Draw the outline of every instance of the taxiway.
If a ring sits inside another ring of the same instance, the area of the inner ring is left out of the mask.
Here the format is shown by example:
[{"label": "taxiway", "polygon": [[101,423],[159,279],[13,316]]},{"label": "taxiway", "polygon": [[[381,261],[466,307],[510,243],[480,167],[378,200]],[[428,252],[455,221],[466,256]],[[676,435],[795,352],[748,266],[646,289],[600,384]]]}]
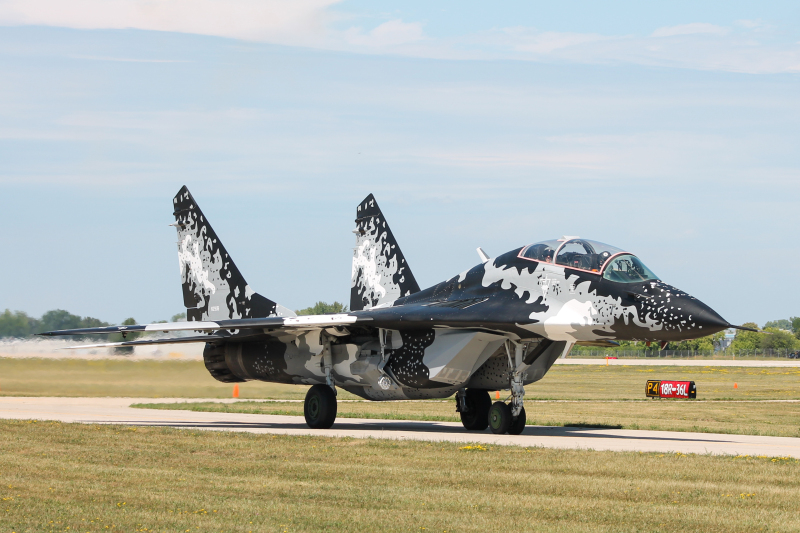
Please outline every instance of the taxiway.
[{"label": "taxiway", "polygon": [[120,398],[1,397],[0,402],[0,418],[50,420],[73,423],[114,424],[167,427],[200,430],[237,431],[255,433],[361,438],[406,439],[492,445],[509,445],[598,450],[767,456],[791,457],[800,459],[800,438],[702,433],[530,426],[519,436],[495,435],[489,432],[466,432],[459,423],[339,418],[331,430],[312,430],[307,427],[302,417],[290,416],[138,409],[129,406],[136,403],[193,401],[184,399]]}]

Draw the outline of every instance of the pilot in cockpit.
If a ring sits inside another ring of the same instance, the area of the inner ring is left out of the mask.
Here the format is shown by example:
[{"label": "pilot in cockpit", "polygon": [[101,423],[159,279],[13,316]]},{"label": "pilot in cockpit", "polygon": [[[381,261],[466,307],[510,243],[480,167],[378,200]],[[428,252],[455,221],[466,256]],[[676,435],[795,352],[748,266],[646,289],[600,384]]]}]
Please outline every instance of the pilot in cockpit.
[{"label": "pilot in cockpit", "polygon": [[610,281],[622,283],[633,283],[657,279],[656,275],[651,271],[635,256],[618,248],[602,243],[574,237],[564,237],[558,239],[532,244],[523,248],[518,257],[553,264],[597,274]]}]

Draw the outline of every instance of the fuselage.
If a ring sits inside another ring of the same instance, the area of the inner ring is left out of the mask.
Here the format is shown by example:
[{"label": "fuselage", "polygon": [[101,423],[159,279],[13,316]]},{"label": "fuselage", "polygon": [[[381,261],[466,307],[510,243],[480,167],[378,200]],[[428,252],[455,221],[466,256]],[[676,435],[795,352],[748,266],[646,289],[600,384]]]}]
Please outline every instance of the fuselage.
[{"label": "fuselage", "polygon": [[[603,271],[594,272],[521,257],[522,248],[518,248],[422,291],[396,300],[391,306],[398,315],[397,328],[402,330],[404,322],[417,324],[422,317],[418,307],[411,305],[426,303],[432,306],[446,306],[453,301],[452,314],[455,321],[433,319],[433,325],[486,328],[512,332],[522,338],[541,337],[569,342],[607,340],[628,340],[664,342],[698,338],[724,330],[729,324],[708,306],[685,292],[658,279],[626,283],[605,279]],[[409,313],[404,316],[401,310],[403,306],[409,306]],[[359,313],[379,313],[381,308]]]},{"label": "fuselage", "polygon": [[[373,400],[442,398],[464,389],[493,390],[510,388],[508,342],[522,347],[523,385],[541,380],[557,358],[566,354],[575,343],[605,343],[623,340],[658,342],[678,341],[710,335],[730,325],[704,303],[659,279],[632,254],[592,241],[566,238],[514,249],[426,289],[365,309],[337,315],[352,325],[334,328],[316,327],[293,332],[281,331],[236,335],[223,345],[209,345],[206,360],[210,370],[220,365],[235,378],[309,384],[325,384],[325,354],[330,352],[330,372],[335,384],[355,394]],[[386,261],[386,276],[376,274],[365,277],[370,294],[380,295],[397,261]]]}]

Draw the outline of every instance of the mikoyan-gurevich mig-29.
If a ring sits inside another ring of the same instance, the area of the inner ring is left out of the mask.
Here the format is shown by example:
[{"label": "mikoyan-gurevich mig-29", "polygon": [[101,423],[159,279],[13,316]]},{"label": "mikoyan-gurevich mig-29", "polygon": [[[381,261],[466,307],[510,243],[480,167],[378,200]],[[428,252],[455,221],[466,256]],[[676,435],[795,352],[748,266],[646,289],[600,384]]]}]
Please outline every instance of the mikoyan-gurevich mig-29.
[{"label": "mikoyan-gurevich mig-29", "polygon": [[[48,332],[43,335],[74,335],[149,332],[197,331],[200,335],[88,345],[83,347],[128,346],[196,342],[205,343],[203,358],[210,375],[222,382],[261,381],[310,385],[304,404],[304,416],[310,428],[330,428],[336,419],[336,387],[371,401],[456,397],[456,408],[466,429],[519,434],[525,427],[524,387],[543,378],[556,359],[567,354],[574,345],[613,346],[619,339],[661,343],[707,336],[732,326],[712,309],[686,293],[661,281],[636,255],[600,242],[569,236],[526,245],[490,259],[479,247],[481,263],[422,291],[372,194],[357,206],[349,312],[302,317],[251,289],[186,187],[181,188],[173,202],[186,322],[94,328]],[[492,402],[490,391],[510,391],[509,400]]]}]

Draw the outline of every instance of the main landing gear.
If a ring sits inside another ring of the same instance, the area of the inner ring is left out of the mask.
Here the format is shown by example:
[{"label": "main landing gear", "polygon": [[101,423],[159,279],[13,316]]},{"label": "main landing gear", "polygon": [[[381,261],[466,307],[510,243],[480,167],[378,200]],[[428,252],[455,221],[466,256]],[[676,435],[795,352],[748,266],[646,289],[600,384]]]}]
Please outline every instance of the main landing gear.
[{"label": "main landing gear", "polygon": [[307,425],[313,429],[330,429],[334,423],[337,413],[337,405],[335,384],[332,374],[332,348],[329,336],[324,336],[324,347],[322,354],[321,366],[323,367],[326,385],[318,384],[311,386],[306,395],[304,405],[304,415]]},{"label": "main landing gear", "polygon": [[313,386],[309,389],[305,398],[304,409],[304,415],[307,425],[313,429],[327,429],[331,428],[335,420],[337,413],[337,407],[336,394],[330,386],[317,384]]}]

